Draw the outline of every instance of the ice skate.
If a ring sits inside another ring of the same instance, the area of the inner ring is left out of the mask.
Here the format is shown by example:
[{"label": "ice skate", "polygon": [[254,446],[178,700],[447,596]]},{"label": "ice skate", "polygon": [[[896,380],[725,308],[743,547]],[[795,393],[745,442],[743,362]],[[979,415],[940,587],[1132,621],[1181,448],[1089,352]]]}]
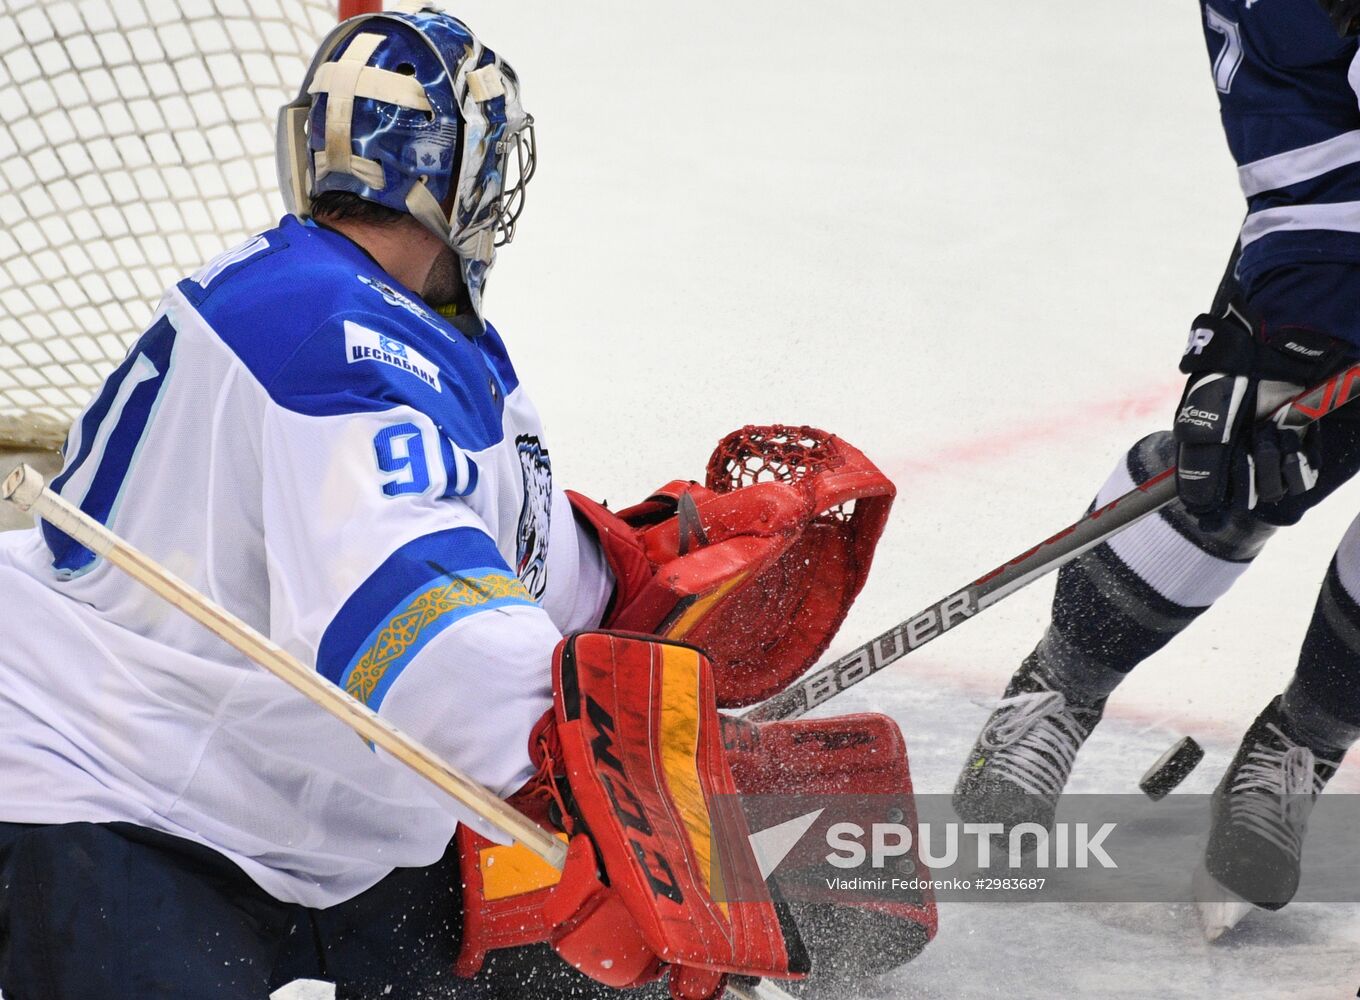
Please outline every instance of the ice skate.
[{"label": "ice skate", "polygon": [[1106,699],[1088,703],[1077,702],[1058,690],[1032,654],[1015,674],[977,740],[955,787],[953,802],[956,812],[967,822],[1004,824],[1007,828],[1024,823],[1037,823],[1051,829],[1058,802],[1079,750],[1101,718]]},{"label": "ice skate", "polygon": [[1213,942],[1239,922],[1254,907],[1275,911],[1290,901],[1298,888],[1302,847],[1308,819],[1318,796],[1338,765],[1338,761],[1322,758],[1293,735],[1276,697],[1258,717],[1248,731],[1214,795],[1212,827],[1201,873],[1196,879],[1195,894],[1207,939]]},{"label": "ice skate", "polygon": [[1196,869],[1193,886],[1197,915],[1206,940],[1211,943],[1216,941],[1239,923],[1254,909],[1254,905],[1219,884],[1201,863]]}]

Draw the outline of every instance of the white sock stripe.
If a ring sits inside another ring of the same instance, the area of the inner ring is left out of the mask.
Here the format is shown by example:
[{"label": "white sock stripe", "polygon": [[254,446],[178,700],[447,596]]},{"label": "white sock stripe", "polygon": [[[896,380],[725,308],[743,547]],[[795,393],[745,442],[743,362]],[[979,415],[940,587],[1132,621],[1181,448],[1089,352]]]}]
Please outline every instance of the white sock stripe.
[{"label": "white sock stripe", "polygon": [[1356,516],[1337,547],[1336,560],[1338,576],[1342,586],[1346,593],[1355,603],[1360,604],[1360,516]]},{"label": "white sock stripe", "polygon": [[1120,460],[1098,492],[1095,504],[1097,508],[1102,506],[1122,496],[1133,489],[1136,485],[1128,469],[1127,457]]},{"label": "white sock stripe", "polygon": [[[1224,594],[1245,570],[1248,564],[1226,560],[1210,554],[1189,541],[1159,516],[1153,515],[1115,535],[1109,542],[1110,547],[1136,575],[1164,597],[1183,607],[1206,607]],[[1101,506],[1123,495],[1135,487],[1126,459],[1119,462],[1097,494],[1096,505]],[[1360,585],[1360,559],[1357,559],[1357,581]]]},{"label": "white sock stripe", "polygon": [[1250,564],[1226,561],[1209,554],[1176,531],[1160,517],[1154,515],[1124,530],[1109,541],[1110,548],[1135,574],[1163,597],[1180,606],[1193,608],[1210,606],[1229,589]]}]

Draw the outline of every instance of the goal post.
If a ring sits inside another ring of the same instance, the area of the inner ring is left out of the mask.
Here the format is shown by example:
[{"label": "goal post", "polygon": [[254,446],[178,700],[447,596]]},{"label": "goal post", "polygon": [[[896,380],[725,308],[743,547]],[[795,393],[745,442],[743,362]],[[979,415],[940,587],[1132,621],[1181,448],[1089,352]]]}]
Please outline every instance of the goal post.
[{"label": "goal post", "polygon": [[382,8],[370,0],[0,0],[0,449],[47,450],[59,446],[67,427],[147,323],[161,291],[230,245],[275,224],[285,209],[277,189],[274,148],[276,110],[294,97],[316,45],[339,18]]},{"label": "goal post", "polygon": [[375,12],[383,9],[383,0],[340,0],[339,11],[341,20],[362,14]]}]

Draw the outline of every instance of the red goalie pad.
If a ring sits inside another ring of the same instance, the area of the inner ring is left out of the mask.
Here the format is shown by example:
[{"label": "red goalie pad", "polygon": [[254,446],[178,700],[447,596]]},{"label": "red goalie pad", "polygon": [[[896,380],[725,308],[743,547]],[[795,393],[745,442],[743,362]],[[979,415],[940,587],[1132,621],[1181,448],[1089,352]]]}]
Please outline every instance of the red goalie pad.
[{"label": "red goalie pad", "polygon": [[[554,662],[558,738],[575,811],[589,830],[613,891],[623,902],[655,954],[666,964],[746,975],[786,977],[807,972],[807,959],[787,909],[770,898],[744,902],[724,901],[717,890],[725,878],[719,860],[744,859],[754,867],[744,822],[728,808],[715,830],[714,799],[737,794],[724,752],[708,662],[701,652],[689,646],[605,633],[585,633],[566,639]],[[720,850],[715,838],[728,838]]]},{"label": "red goalie pad", "polygon": [[577,494],[568,493],[578,516],[596,531],[617,581],[617,592],[604,625],[693,643],[706,650],[712,662],[719,706],[749,705],[781,691],[814,663],[835,635],[865,581],[895,493],[892,483],[858,450],[840,438],[811,427],[746,427],[724,438],[709,460],[705,486],[679,481],[668,484],[643,503],[615,514]]},{"label": "red goalie pad", "polygon": [[559,874],[518,846],[498,847],[462,828],[458,832],[465,918],[458,974],[474,975],[488,950],[548,940],[570,965],[606,985],[627,989],[668,974],[671,996],[683,1000],[708,1000],[723,993],[725,974],[788,977],[805,973],[809,965],[789,910],[765,891],[729,902],[718,889],[729,881],[759,879],[744,819],[733,806],[736,790],[724,752],[708,662],[700,651],[684,645],[609,633],[585,633],[564,639],[554,659],[554,713],[533,738],[542,776],[513,799],[523,811],[546,823],[552,802],[571,836],[567,868]]},{"label": "red goalie pad", "polygon": [[[743,795],[844,796],[833,820],[857,822],[866,827],[887,818],[880,814],[887,804],[894,820],[915,827],[916,813],[906,746],[896,721],[879,714],[858,714],[831,718],[752,724],[729,718],[723,720],[729,760],[738,789]],[[831,981],[876,975],[911,961],[934,937],[939,923],[934,893],[926,889],[917,900],[888,902],[828,901],[820,890],[815,901],[790,897],[788,902],[812,959],[811,992]],[[821,866],[825,847],[820,837],[808,835],[781,865],[782,870]],[[930,876],[914,846],[907,859],[914,873],[927,880]]]}]

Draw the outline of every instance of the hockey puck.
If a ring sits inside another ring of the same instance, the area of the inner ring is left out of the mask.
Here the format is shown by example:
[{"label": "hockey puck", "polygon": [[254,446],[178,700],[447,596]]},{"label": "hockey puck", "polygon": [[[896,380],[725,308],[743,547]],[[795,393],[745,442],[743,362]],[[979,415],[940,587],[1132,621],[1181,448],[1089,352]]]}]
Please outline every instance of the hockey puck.
[{"label": "hockey puck", "polygon": [[1139,781],[1139,787],[1153,802],[1162,799],[1193,771],[1204,756],[1204,749],[1191,737],[1184,737],[1169,747]]}]

